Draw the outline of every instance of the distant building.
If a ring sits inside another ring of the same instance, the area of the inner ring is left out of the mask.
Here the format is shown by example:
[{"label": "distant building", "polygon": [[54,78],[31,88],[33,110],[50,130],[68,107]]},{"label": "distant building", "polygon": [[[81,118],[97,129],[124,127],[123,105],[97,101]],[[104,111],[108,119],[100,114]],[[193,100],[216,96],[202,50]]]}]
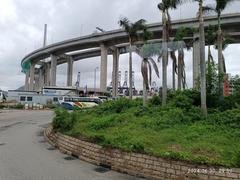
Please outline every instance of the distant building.
[{"label": "distant building", "polygon": [[230,91],[230,86],[229,79],[228,75],[225,75],[224,80],[224,97],[226,97],[230,95],[231,94]]},{"label": "distant building", "polygon": [[233,77],[229,74],[227,74],[224,79],[224,96],[226,97],[230,95],[233,95],[236,91],[236,89],[240,87],[240,77],[238,75],[234,77]]}]

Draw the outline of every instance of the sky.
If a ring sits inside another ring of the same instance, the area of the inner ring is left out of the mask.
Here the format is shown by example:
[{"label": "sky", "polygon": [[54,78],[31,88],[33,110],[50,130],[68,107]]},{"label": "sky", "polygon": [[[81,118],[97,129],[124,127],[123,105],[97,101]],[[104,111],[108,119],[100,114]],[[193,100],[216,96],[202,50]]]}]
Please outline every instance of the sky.
[{"label": "sky", "polygon": [[[48,24],[48,31],[47,44],[50,44],[72,38],[93,33],[97,26],[105,30],[111,30],[119,28],[118,22],[121,17],[127,17],[132,21],[136,21],[143,18],[149,23],[157,22],[161,21],[161,14],[156,7],[160,0],[102,0],[10,0],[0,0],[0,89],[7,90],[12,89],[16,89],[23,85],[25,80],[25,75],[21,72],[21,68],[20,64],[23,57],[35,50],[43,46],[43,34],[44,24]],[[75,83],[77,78],[77,72],[81,72],[80,86],[84,86],[93,87],[94,81],[94,69],[100,66],[100,57],[98,57],[74,62],[74,68],[73,83]],[[239,61],[240,53],[240,44],[235,44],[229,46],[224,52],[227,70],[232,75],[239,74],[240,65]],[[182,5],[176,10],[170,12],[173,20],[195,17],[198,4],[189,2]],[[135,85],[137,89],[142,89],[142,81],[140,69],[141,59],[136,55],[134,55],[134,65],[133,69],[135,72]],[[192,86],[192,51],[185,51],[185,58],[188,88]],[[57,67],[57,85],[62,86],[66,84],[66,73],[67,69],[66,64]],[[124,80],[124,71],[128,70],[128,55],[120,55],[120,69],[122,72],[122,84]],[[240,1],[237,0],[228,6],[224,13],[234,13],[239,12],[240,6]],[[108,85],[111,81],[112,65],[112,57],[108,56]],[[168,86],[171,87],[171,62],[169,62],[168,73]],[[154,76],[153,78],[157,85],[161,87],[161,80]],[[214,0],[207,0],[204,4],[214,4]],[[217,59],[217,52],[212,48],[214,58]],[[97,72],[97,86],[99,86],[99,72]],[[161,68],[161,64],[157,65]]]}]

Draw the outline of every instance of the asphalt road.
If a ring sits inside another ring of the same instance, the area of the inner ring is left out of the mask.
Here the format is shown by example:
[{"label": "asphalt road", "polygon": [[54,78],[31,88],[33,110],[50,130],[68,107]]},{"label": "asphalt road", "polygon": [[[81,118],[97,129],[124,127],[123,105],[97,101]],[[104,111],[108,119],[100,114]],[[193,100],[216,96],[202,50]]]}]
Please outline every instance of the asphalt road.
[{"label": "asphalt road", "polygon": [[51,120],[53,116],[53,112],[49,111],[2,111],[0,114],[0,180],[107,180],[111,179],[116,180],[136,180],[137,178],[109,170],[100,168],[100,167],[87,163],[78,159],[75,159],[61,153],[52,147],[44,140],[43,133],[43,129]]}]

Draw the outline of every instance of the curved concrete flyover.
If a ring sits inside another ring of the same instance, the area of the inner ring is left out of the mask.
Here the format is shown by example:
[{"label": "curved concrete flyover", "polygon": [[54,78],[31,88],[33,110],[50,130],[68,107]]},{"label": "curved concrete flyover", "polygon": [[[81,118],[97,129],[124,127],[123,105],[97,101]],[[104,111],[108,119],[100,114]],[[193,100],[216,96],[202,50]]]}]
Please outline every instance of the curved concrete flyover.
[{"label": "curved concrete flyover", "polygon": [[[35,66],[38,63],[41,67],[38,72],[40,81],[44,81],[39,83],[35,83],[41,86],[46,85],[56,85],[56,65],[68,62],[68,70],[67,85],[72,86],[72,70],[73,62],[82,59],[93,57],[101,56],[100,83],[100,88],[102,91],[106,91],[107,79],[107,55],[112,53],[114,58],[113,69],[113,85],[115,80],[117,82],[118,63],[119,53],[127,53],[126,48],[128,45],[128,38],[126,32],[121,29],[118,30],[109,31],[101,33],[93,33],[93,34],[56,43],[39,49],[24,57],[21,63],[24,72],[26,72],[26,77],[25,86],[27,90],[34,90],[34,81],[38,81],[36,77],[34,80]],[[233,14],[227,14],[222,16],[221,21],[223,31],[230,35],[234,39],[236,44],[240,42],[240,13]],[[198,28],[198,18],[192,18],[190,19],[186,19],[174,21],[172,23],[172,38],[179,27],[189,27]],[[153,34],[152,41],[161,41],[162,27],[161,23],[148,24],[149,29]],[[217,25],[217,16],[210,16],[205,18],[205,29],[210,25]],[[193,55],[195,64],[198,64],[199,59],[198,56],[198,42],[193,43]],[[188,40],[189,39],[197,38],[197,34],[189,34]],[[51,61],[48,63],[42,60],[51,56]],[[65,55],[74,51],[78,51],[80,52],[68,55]],[[193,75],[197,76],[197,70],[193,70],[196,71]]]}]

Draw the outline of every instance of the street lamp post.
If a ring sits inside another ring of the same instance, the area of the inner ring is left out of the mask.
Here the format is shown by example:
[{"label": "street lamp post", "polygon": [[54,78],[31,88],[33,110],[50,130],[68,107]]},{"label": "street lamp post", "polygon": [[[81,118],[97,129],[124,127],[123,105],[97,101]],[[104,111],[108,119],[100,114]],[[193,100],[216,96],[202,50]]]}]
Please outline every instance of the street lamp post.
[{"label": "street lamp post", "polygon": [[96,71],[100,68],[96,67],[94,70],[94,96],[96,96]]}]

